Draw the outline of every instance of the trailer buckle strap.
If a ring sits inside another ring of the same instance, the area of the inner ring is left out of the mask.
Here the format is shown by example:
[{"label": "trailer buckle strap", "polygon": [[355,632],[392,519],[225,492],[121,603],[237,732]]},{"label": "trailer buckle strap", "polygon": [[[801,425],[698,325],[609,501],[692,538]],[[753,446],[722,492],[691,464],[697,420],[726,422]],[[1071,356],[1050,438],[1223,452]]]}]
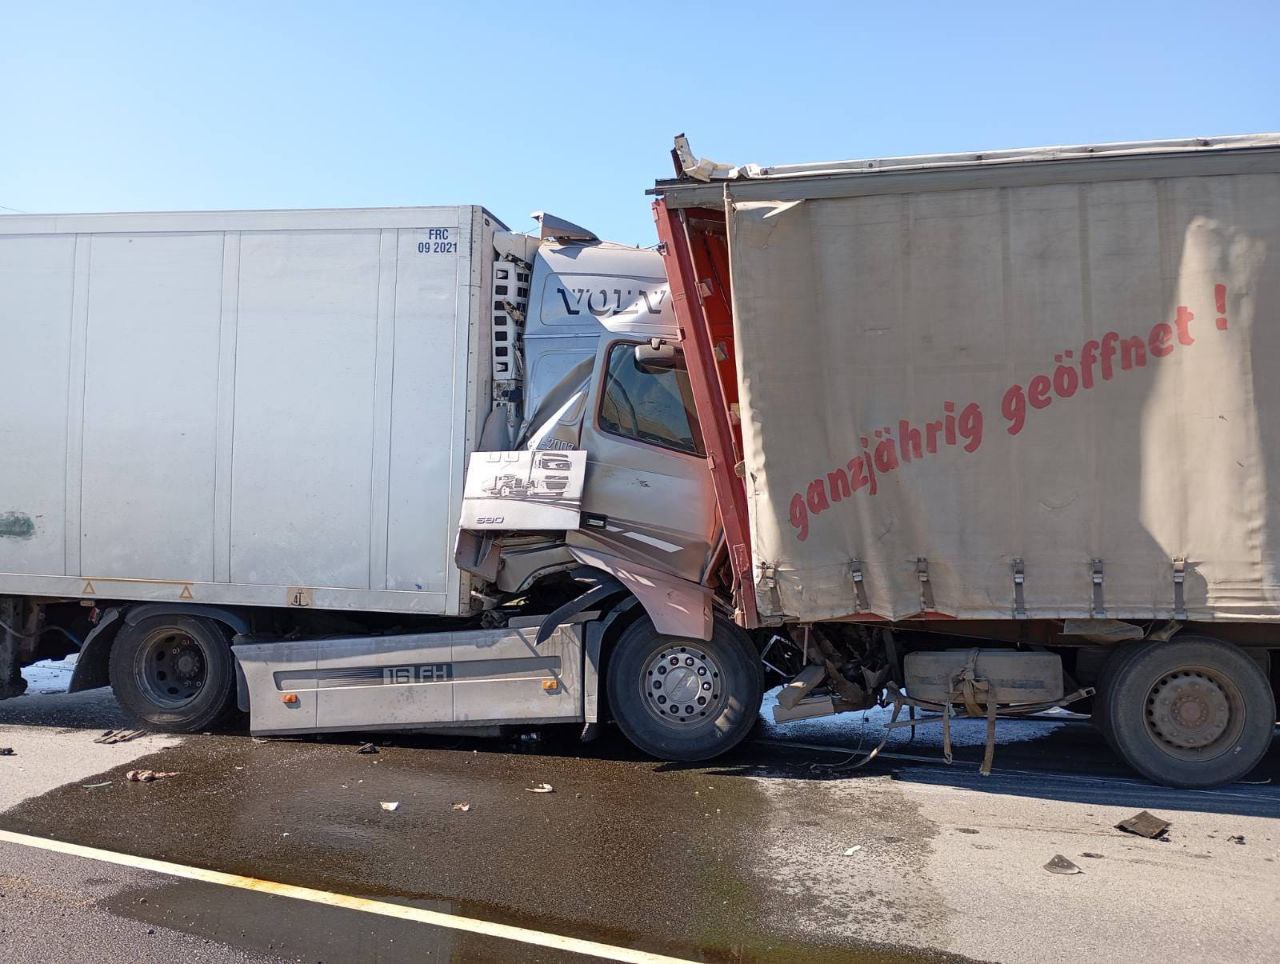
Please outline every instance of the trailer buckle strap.
[{"label": "trailer buckle strap", "polygon": [[855,612],[862,611],[869,608],[864,582],[863,565],[861,560],[853,560],[850,564],[851,575],[854,583],[855,597]]},{"label": "trailer buckle strap", "polygon": [[1174,618],[1178,620],[1187,620],[1187,615],[1185,604],[1184,587],[1186,568],[1186,562],[1185,557],[1173,557],[1174,608]]},{"label": "trailer buckle strap", "polygon": [[1091,560],[1092,596],[1091,615],[1095,618],[1103,617],[1105,613],[1103,598],[1103,581],[1104,577],[1103,560],[1095,558]]},{"label": "trailer buckle strap", "polygon": [[1024,562],[1022,558],[1013,558],[1012,563],[1012,572],[1014,588],[1014,609],[1013,614],[1015,619],[1026,619],[1026,613],[1024,593],[1025,573]]},{"label": "trailer buckle strap", "polygon": [[918,557],[916,563],[916,570],[920,583],[920,596],[922,611],[931,612],[935,609],[934,596],[929,574],[927,557]]}]

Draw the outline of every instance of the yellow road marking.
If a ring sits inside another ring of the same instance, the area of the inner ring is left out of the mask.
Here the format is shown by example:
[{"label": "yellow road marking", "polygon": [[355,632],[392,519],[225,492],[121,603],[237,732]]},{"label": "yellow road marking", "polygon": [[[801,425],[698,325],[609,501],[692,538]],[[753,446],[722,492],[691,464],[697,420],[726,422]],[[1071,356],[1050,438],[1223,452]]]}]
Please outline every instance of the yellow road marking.
[{"label": "yellow road marking", "polygon": [[509,925],[386,902],[205,869],[8,831],[0,830],[0,842],[4,842],[168,875],[190,880],[254,891],[454,930],[632,964],[691,964],[682,959]]}]

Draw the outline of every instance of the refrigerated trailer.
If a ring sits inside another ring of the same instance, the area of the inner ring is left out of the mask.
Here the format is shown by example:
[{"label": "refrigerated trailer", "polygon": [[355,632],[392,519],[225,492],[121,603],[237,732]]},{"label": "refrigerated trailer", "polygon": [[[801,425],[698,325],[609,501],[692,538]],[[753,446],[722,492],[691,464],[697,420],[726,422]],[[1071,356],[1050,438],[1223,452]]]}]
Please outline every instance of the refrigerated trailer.
[{"label": "refrigerated trailer", "polygon": [[0,388],[0,688],[21,692],[20,665],[78,649],[73,690],[111,684],[124,706],[150,725],[200,731],[240,708],[255,733],[470,728],[612,721],[639,748],[665,759],[704,760],[734,747],[755,723],[765,685],[782,684],[778,721],[895,704],[948,725],[957,714],[997,719],[1063,705],[1090,713],[1120,755],[1149,778],[1187,787],[1238,779],[1266,753],[1274,729],[1277,586],[1273,541],[1279,388],[1267,377],[1280,298],[1280,137],[1270,135],[768,167],[715,165],[676,139],[676,176],[655,185],[658,251],[618,246],[547,214],[536,237],[512,233],[480,207],[0,218],[0,325],[15,361]]}]

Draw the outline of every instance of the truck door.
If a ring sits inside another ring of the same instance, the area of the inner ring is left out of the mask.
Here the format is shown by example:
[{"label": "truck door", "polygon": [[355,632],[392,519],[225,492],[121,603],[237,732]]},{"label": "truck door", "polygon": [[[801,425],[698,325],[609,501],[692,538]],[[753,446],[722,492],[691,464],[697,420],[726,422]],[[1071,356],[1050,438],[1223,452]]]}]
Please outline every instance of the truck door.
[{"label": "truck door", "polygon": [[568,542],[622,556],[692,581],[701,581],[718,527],[714,495],[683,357],[678,351],[673,362],[661,365],[643,364],[636,359],[636,341],[602,339],[597,361],[597,375],[582,428],[582,446],[588,453],[581,529],[568,535]]}]

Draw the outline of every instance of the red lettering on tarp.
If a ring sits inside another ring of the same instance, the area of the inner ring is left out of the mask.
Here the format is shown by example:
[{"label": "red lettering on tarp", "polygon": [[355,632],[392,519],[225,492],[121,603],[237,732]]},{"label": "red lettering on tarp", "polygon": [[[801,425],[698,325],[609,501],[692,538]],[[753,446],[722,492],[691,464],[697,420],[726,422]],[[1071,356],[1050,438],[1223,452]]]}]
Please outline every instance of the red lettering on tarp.
[{"label": "red lettering on tarp", "polygon": [[[885,426],[858,438],[862,452],[849,460],[845,468],[838,468],[814,480],[790,499],[789,516],[799,541],[807,540],[812,519],[862,490],[874,497],[879,489],[877,476],[896,473],[911,463],[938,456],[948,448],[961,448],[965,453],[974,454],[982,445],[984,421],[980,403],[970,401],[957,415],[955,401],[944,401],[941,417],[918,425],[905,418],[897,420],[897,438],[892,428]],[[1051,374],[1037,373],[1024,383],[1011,384],[1001,396],[1000,408],[1009,435],[1018,436],[1026,426],[1033,410],[1045,410],[1057,399],[1065,401],[1098,385],[1095,370],[1103,383],[1115,377],[1117,358],[1121,373],[1146,367],[1148,354],[1157,361],[1197,342],[1189,327],[1196,316],[1186,305],[1177,305],[1172,323],[1160,321],[1152,326],[1145,339],[1140,335],[1124,336],[1109,330],[1098,339],[1090,339],[1080,347],[1078,364],[1074,348],[1054,354],[1055,367]],[[1217,329],[1228,330],[1226,285],[1214,285]]]}]

